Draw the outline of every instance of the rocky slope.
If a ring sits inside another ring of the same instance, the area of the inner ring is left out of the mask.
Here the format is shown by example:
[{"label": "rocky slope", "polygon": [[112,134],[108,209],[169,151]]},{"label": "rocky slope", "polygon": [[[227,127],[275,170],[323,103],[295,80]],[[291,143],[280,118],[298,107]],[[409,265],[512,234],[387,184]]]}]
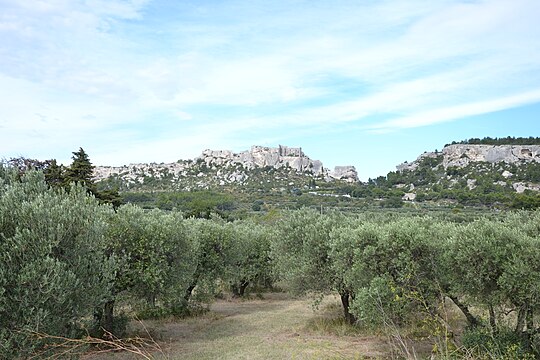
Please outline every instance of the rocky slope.
[{"label": "rocky slope", "polygon": [[448,194],[452,195],[451,190],[461,191],[466,190],[479,193],[483,195],[516,193],[520,194],[528,191],[540,192],[540,145],[486,145],[455,144],[445,146],[441,152],[426,152],[422,154],[414,161],[410,163],[406,162],[397,166],[397,172],[389,175],[395,188],[410,189],[403,197],[404,200],[417,200],[416,194],[436,191],[442,193],[449,190]]},{"label": "rocky slope", "polygon": [[237,153],[227,150],[204,150],[200,156],[192,160],[180,160],[174,163],[131,164],[118,167],[96,166],[94,174],[96,182],[105,181],[113,182],[122,189],[129,189],[140,188],[146,185],[165,189],[169,188],[181,190],[206,189],[228,186],[272,186],[276,187],[291,186],[304,186],[307,180],[332,181],[343,181],[349,183],[359,182],[356,170],[353,166],[336,166],[332,172],[323,166],[322,162],[318,160],[313,160],[304,154],[301,148],[281,146],[276,148],[257,146],[253,146],[248,150]]},{"label": "rocky slope", "polygon": [[479,162],[496,163],[503,162],[509,164],[532,162],[540,163],[540,145],[474,145],[457,144],[444,147],[441,153],[435,152],[426,152],[419,156],[417,160],[411,163],[406,162],[397,166],[398,171],[409,170],[414,170],[424,158],[437,158],[442,152],[442,164],[444,168],[453,167],[463,168],[472,163]]}]

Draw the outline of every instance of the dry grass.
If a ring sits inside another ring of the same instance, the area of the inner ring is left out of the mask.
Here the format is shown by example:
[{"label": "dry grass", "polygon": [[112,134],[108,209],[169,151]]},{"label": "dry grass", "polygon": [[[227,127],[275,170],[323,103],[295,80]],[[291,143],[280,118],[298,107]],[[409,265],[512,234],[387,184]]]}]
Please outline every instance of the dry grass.
[{"label": "dry grass", "polygon": [[[292,359],[359,359],[388,357],[389,351],[384,338],[371,335],[364,335],[339,320],[340,310],[337,298],[326,298],[319,310],[313,310],[308,299],[294,299],[285,294],[265,294],[265,298],[245,301],[239,300],[220,300],[213,304],[209,313],[193,318],[177,320],[144,321],[147,330],[160,345],[164,354],[155,353],[156,359]],[[90,355],[85,358],[90,360],[120,359],[131,359],[133,355],[124,353],[101,355]],[[139,336],[142,329],[135,327],[132,331]]]}]

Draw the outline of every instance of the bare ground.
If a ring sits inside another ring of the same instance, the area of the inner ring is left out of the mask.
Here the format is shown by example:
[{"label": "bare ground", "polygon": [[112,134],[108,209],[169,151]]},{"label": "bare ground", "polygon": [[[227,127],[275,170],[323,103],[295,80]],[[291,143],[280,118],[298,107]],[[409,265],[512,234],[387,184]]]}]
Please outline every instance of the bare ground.
[{"label": "bare ground", "polygon": [[[151,354],[158,359],[347,359],[390,358],[390,348],[383,337],[356,333],[344,324],[336,324],[335,319],[339,319],[340,313],[338,299],[332,297],[326,298],[319,310],[313,310],[310,301],[305,299],[294,299],[283,293],[264,294],[264,299],[244,300],[219,300],[212,305],[209,312],[201,316],[184,319],[145,321],[144,324],[134,324],[132,330],[134,334],[142,336],[150,335],[159,345],[162,351]],[[132,354],[119,352],[114,354],[88,355],[85,359],[97,360],[114,359],[130,359],[136,357]]]}]

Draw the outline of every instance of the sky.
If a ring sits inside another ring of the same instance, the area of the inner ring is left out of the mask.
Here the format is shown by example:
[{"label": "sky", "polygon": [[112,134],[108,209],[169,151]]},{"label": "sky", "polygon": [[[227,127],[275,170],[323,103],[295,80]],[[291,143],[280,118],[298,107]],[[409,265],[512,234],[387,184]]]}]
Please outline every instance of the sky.
[{"label": "sky", "polygon": [[119,165],[144,162],[169,162],[196,157],[205,149],[243,151],[252,145],[301,147],[310,158],[321,160],[326,167],[354,164],[362,181],[386,174],[401,162],[414,160],[421,152],[439,150],[448,143],[473,137],[540,136],[540,1],[536,0],[390,0],[350,1],[338,0],[210,1],[129,0],[0,0],[0,159],[22,156],[44,160],[54,158],[67,165],[73,152],[83,147],[95,165]]}]

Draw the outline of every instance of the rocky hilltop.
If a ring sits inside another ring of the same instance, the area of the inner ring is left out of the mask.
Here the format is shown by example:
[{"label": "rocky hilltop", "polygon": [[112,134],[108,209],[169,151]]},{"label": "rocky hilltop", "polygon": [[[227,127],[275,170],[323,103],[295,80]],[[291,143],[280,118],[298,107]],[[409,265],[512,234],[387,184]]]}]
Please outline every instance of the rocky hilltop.
[{"label": "rocky hilltop", "polygon": [[452,167],[464,167],[468,165],[472,162],[484,162],[493,163],[504,162],[510,164],[535,161],[540,162],[540,145],[463,145],[457,144],[447,146],[442,150],[443,156],[443,165],[445,168]]},{"label": "rocky hilltop", "polygon": [[[312,159],[299,148],[283,146],[273,147],[253,146],[248,150],[237,152],[226,150],[204,150],[197,158],[169,163],[132,164],[118,167],[95,167],[96,185],[101,189],[120,189],[128,202],[134,202],[146,207],[178,208],[189,212],[185,203],[194,202],[197,206],[218,201],[223,209],[231,207],[243,211],[260,211],[274,208],[287,209],[308,206],[320,207],[325,206],[344,208],[355,211],[372,207],[448,207],[460,209],[468,208],[527,209],[540,208],[540,138],[509,138],[500,139],[472,139],[445,146],[441,151],[425,152],[412,162],[398,165],[397,170],[363,183],[359,182],[356,170],[353,166],[337,166],[332,170],[324,167],[321,161]],[[482,142],[489,141],[494,143],[472,144],[468,141]],[[534,143],[528,146],[526,140]]]},{"label": "rocky hilltop", "polygon": [[197,188],[210,188],[232,184],[243,185],[256,182],[275,183],[280,186],[296,184],[287,179],[292,174],[306,178],[318,179],[329,182],[337,180],[352,183],[358,182],[358,176],[354,166],[336,166],[333,171],[325,168],[320,160],[312,160],[299,148],[281,146],[275,147],[252,146],[250,150],[235,153],[229,150],[204,150],[199,157],[189,160],[180,160],[174,163],[131,164],[117,167],[99,166],[95,167],[94,176],[96,181],[115,181],[122,188],[131,188],[146,184],[153,184],[157,182],[166,187],[168,183],[174,188],[189,190]]},{"label": "rocky hilltop", "polygon": [[397,166],[397,171],[410,170],[414,170],[425,158],[436,158],[442,155],[442,164],[445,169],[452,167],[463,168],[473,163],[483,162],[490,163],[496,163],[503,162],[507,164],[513,164],[527,162],[536,162],[540,163],[540,145],[481,145],[459,144],[445,146],[441,152],[426,152],[420,155],[414,162],[410,163],[405,162]]},{"label": "rocky hilltop", "polygon": [[196,159],[201,159],[209,166],[229,166],[235,164],[239,164],[246,169],[249,170],[259,167],[271,167],[276,169],[284,167],[289,167],[298,172],[310,171],[314,176],[326,175],[326,169],[324,169],[321,161],[317,160],[312,160],[304,154],[301,148],[294,148],[280,145],[276,148],[257,146],[252,146],[250,150],[243,151],[239,153],[234,153],[228,150],[219,150],[217,151],[208,149],[203,151],[201,156]]},{"label": "rocky hilltop", "polygon": [[403,200],[414,200],[419,192],[429,192],[435,189],[443,189],[449,191],[464,189],[485,194],[505,194],[516,193],[521,194],[527,191],[540,192],[540,145],[497,145],[475,144],[452,144],[444,147],[441,152],[426,152],[422,154],[414,161],[410,163],[406,162],[397,166],[397,172],[392,177],[395,187],[411,189],[404,195]]}]

